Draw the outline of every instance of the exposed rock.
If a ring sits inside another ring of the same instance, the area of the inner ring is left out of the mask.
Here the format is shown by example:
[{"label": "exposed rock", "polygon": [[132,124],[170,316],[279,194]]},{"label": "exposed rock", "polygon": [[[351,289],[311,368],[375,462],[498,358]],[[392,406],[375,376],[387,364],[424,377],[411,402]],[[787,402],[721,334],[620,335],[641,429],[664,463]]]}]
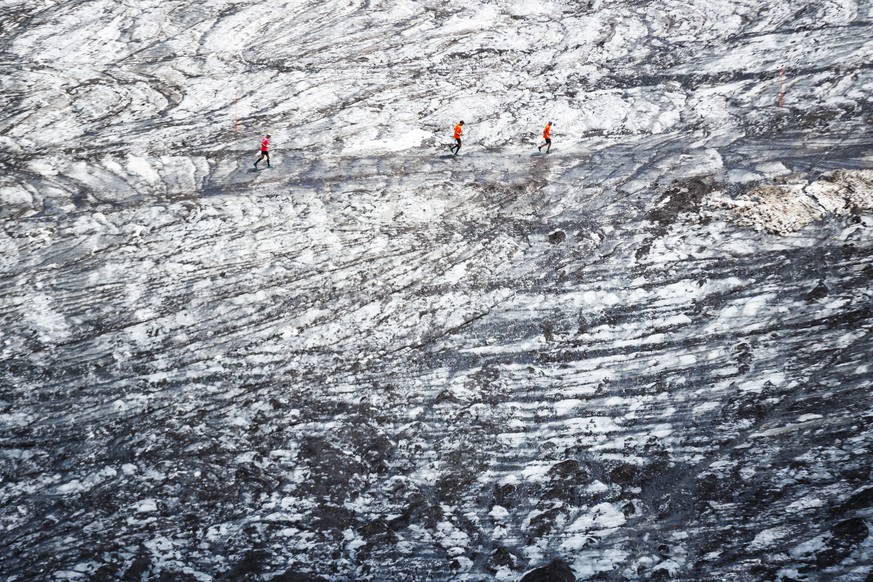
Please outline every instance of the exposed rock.
[{"label": "exposed rock", "polygon": [[819,180],[810,183],[802,182],[798,183],[756,186],[733,201],[721,199],[711,201],[712,204],[722,204],[731,208],[740,223],[781,235],[797,231],[828,214],[843,215],[873,211],[873,170],[838,170],[825,175]]},{"label": "exposed rock", "polygon": [[569,566],[562,559],[555,559],[546,566],[534,569],[528,572],[522,577],[520,582],[575,582],[576,578]]},{"label": "exposed rock", "polygon": [[549,242],[553,244],[563,243],[566,239],[566,233],[560,230],[558,230],[551,233],[548,238]]}]

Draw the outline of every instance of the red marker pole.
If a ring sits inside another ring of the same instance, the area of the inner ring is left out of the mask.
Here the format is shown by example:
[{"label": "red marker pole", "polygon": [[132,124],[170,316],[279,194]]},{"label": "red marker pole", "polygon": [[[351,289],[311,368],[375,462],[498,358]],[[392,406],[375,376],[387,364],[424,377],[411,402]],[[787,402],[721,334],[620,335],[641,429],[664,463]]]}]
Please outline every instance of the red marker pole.
[{"label": "red marker pole", "polygon": [[784,96],[783,85],[784,69],[784,65],[780,67],[780,73],[779,96],[779,104],[780,108],[784,107]]}]

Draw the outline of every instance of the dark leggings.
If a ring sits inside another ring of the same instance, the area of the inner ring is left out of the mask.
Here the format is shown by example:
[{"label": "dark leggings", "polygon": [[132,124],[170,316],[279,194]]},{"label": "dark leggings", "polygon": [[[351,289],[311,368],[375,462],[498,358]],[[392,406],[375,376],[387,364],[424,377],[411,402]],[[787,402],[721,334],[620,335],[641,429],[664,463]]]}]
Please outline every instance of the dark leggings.
[{"label": "dark leggings", "polygon": [[460,150],[462,143],[461,139],[459,138],[455,138],[456,142],[456,144],[455,145],[450,147],[450,150],[454,151],[456,153]]}]

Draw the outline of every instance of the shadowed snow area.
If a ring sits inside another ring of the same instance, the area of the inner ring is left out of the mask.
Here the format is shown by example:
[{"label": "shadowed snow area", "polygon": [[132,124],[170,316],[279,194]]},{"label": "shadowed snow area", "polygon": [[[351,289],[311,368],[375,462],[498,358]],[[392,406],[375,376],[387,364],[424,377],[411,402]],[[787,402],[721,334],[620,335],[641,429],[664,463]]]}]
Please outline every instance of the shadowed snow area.
[{"label": "shadowed snow area", "polygon": [[[873,567],[873,381],[873,68],[873,1],[466,1],[0,0],[0,575],[4,580],[511,581],[615,580],[870,581]],[[272,134],[272,169],[251,171],[262,137]],[[448,152],[453,125],[466,120],[460,156]],[[547,120],[555,121],[551,154],[536,151]]]}]

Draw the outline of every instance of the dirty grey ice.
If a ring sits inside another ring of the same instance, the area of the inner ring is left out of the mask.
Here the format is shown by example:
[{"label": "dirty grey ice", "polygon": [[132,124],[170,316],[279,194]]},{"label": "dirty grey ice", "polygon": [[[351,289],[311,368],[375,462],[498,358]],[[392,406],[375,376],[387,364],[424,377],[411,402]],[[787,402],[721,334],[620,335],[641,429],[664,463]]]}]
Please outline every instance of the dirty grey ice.
[{"label": "dirty grey ice", "polygon": [[[873,407],[870,397],[873,374],[873,1],[857,1],[294,0],[265,2],[152,0],[1,0],[0,21],[0,576],[4,582],[31,580],[476,581],[664,580],[873,581]],[[271,168],[252,171],[262,137],[271,134]],[[548,120],[555,122],[551,153],[536,150]],[[448,151],[453,126],[465,120],[460,155]]]}]

